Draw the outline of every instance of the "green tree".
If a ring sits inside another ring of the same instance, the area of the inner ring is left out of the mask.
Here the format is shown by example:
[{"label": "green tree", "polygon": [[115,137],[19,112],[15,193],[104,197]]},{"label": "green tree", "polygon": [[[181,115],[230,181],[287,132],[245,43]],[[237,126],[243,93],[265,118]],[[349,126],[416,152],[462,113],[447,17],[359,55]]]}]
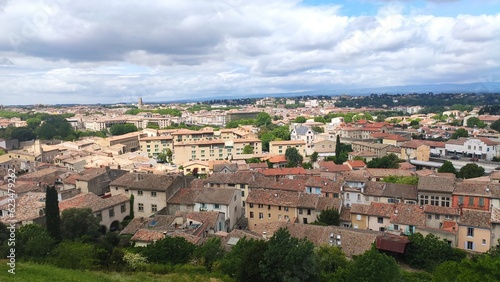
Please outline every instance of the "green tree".
[{"label": "green tree", "polygon": [[318,126],[314,126],[313,128],[312,126],[312,130],[316,133],[324,133],[324,131],[323,127]]},{"label": "green tree", "polygon": [[477,127],[482,128],[486,127],[486,124],[483,122],[477,117],[472,117],[467,119],[467,127]]},{"label": "green tree", "polygon": [[11,132],[11,138],[16,139],[20,142],[36,139],[36,135],[30,128],[26,127],[15,127],[17,128],[13,128]]},{"label": "green tree", "polygon": [[255,122],[256,126],[260,127],[261,126],[268,126],[271,124],[272,120],[271,116],[267,113],[263,112],[260,112],[257,116]]},{"label": "green tree", "polygon": [[324,117],[320,116],[316,116],[318,117],[314,117],[314,121],[317,122],[325,123],[325,121]]},{"label": "green tree", "polygon": [[47,255],[53,248],[55,244],[54,240],[48,233],[44,228],[36,224],[29,224],[24,226],[23,226],[18,230],[16,238],[16,254],[23,257],[37,260],[44,259]]},{"label": "green tree", "polygon": [[490,128],[495,130],[499,132],[500,132],[500,119],[497,120],[490,125]]},{"label": "green tree", "polygon": [[318,266],[321,273],[322,281],[333,281],[335,280],[333,276],[335,272],[339,271],[340,269],[344,269],[349,266],[349,262],[346,257],[346,256],[340,248],[336,246],[322,245],[314,249],[315,256],[318,263]]},{"label": "green tree", "polygon": [[268,243],[263,240],[248,239],[244,237],[238,241],[238,242],[225,257],[221,260],[219,269],[224,273],[235,279],[237,281],[245,282],[264,281],[259,265],[260,261],[264,259],[264,254],[268,247]]},{"label": "green tree", "polygon": [[438,170],[439,173],[454,173],[456,176],[457,172],[451,161],[445,161],[441,167]]},{"label": "green tree", "polygon": [[62,211],[61,221],[62,225],[61,226],[62,235],[64,239],[74,240],[79,239],[85,240],[97,238],[99,235],[99,219],[95,216],[90,208],[70,208]]},{"label": "green tree", "polygon": [[368,168],[399,168],[399,164],[402,160],[399,159],[395,154],[391,153],[391,154],[384,156],[381,158],[375,158],[368,162],[367,165]]},{"label": "green tree", "polygon": [[313,223],[319,225],[332,225],[339,226],[340,224],[340,215],[337,209],[325,209],[317,216],[317,220]]},{"label": "green tree", "polygon": [[142,249],[141,252],[148,260],[150,262],[155,263],[159,263],[182,264],[187,263],[191,258],[195,249],[195,245],[187,241],[181,237],[170,237],[168,236],[161,240],[155,242]]},{"label": "green tree", "polygon": [[50,235],[56,242],[60,242],[62,240],[61,227],[61,220],[59,208],[58,194],[55,186],[47,186],[46,189],[45,206],[46,224],[47,230]]},{"label": "green tree", "polygon": [[245,145],[243,149],[243,154],[253,154],[254,149],[253,146],[249,145]]},{"label": "green tree", "polygon": [[462,178],[472,178],[479,177],[484,175],[484,168],[474,163],[468,163],[459,170],[458,176]]},{"label": "green tree", "polygon": [[28,118],[26,121],[29,128],[33,130],[37,128],[41,123],[41,119],[39,118]]},{"label": "green tree", "polygon": [[450,138],[453,139],[458,139],[460,137],[468,137],[468,131],[466,129],[460,128],[458,129],[454,132]]},{"label": "green tree", "polygon": [[92,244],[79,242],[67,241],[63,241],[54,249],[51,260],[53,264],[59,267],[64,268],[85,270],[96,269],[100,267],[100,261],[98,257],[104,250],[97,248]]},{"label": "green tree", "polygon": [[297,123],[305,123],[307,121],[305,117],[301,116],[299,116],[295,118],[294,122]]},{"label": "green tree", "polygon": [[418,183],[418,176],[388,176],[383,178],[383,182],[389,183],[406,184],[413,185],[417,185]]},{"label": "green tree", "polygon": [[336,156],[339,156],[342,152],[341,147],[342,149],[342,145],[340,141],[340,137],[337,133],[336,137],[336,141],[335,152]]},{"label": "green tree", "polygon": [[353,262],[342,275],[345,281],[395,281],[393,282],[400,281],[401,276],[399,267],[394,258],[388,256],[377,251],[376,249],[372,248],[371,250],[367,251],[361,255],[355,257]]},{"label": "green tree", "polygon": [[310,157],[311,162],[313,162],[313,163],[317,161],[318,159],[318,154],[319,156],[318,152],[313,152]]},{"label": "green tree", "polygon": [[117,135],[121,135],[132,132],[138,131],[137,127],[135,125],[131,124],[115,124],[111,126],[109,130],[111,134],[115,136]]},{"label": "green tree", "polygon": [[421,233],[414,233],[409,236],[410,242],[404,255],[404,259],[411,267],[415,268],[424,269],[428,271],[432,271],[434,267],[446,261],[459,261],[465,257],[465,253],[457,249],[454,249],[445,241],[432,234],[428,234],[425,238]]},{"label": "green tree", "polygon": [[290,147],[286,149],[285,154],[287,161],[287,167],[296,167],[303,163],[303,157],[298,151],[295,147]]},{"label": "green tree", "polygon": [[130,199],[130,213],[129,215],[132,220],[134,217],[134,196],[135,195],[131,194]]},{"label": "green tree", "polygon": [[221,240],[220,236],[215,238],[211,238],[206,241],[202,246],[197,248],[195,252],[195,256],[201,261],[208,271],[212,271],[213,266],[215,262],[223,258],[225,252],[221,245]]},{"label": "green tree", "polygon": [[314,255],[314,245],[306,239],[298,239],[290,236],[289,231],[281,227],[271,238],[268,243],[268,249],[265,251],[264,256],[259,265],[260,270],[265,281],[315,281],[318,277],[318,265]]},{"label": "green tree", "polygon": [[170,148],[167,148],[165,152],[168,162],[171,163],[172,161],[173,152],[172,151]]}]

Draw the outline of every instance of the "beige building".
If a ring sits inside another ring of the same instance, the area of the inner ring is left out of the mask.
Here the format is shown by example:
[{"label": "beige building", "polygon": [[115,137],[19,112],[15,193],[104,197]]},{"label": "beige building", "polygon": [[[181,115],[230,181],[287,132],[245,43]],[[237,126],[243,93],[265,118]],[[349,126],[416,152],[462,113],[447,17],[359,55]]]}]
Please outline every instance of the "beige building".
[{"label": "beige building", "polygon": [[485,253],[491,246],[491,224],[490,220],[491,216],[491,212],[463,209],[458,225],[458,248],[470,251]]},{"label": "beige building", "polygon": [[84,194],[80,194],[72,198],[59,202],[59,208],[61,212],[70,208],[90,208],[96,217],[100,220],[101,230],[103,233],[109,231],[115,231],[120,229],[120,222],[124,220],[124,218],[130,215],[130,199],[128,195],[122,194],[117,194],[110,197],[102,198],[92,193],[88,193]]},{"label": "beige building", "polygon": [[139,139],[147,136],[147,134],[139,132],[134,132],[130,133],[117,136],[110,137],[95,141],[96,143],[103,147],[112,147],[116,145],[124,145],[125,147],[123,153],[134,152],[140,150]]},{"label": "beige building", "polygon": [[129,196],[134,195],[134,210],[135,216],[142,217],[147,217],[166,207],[168,199],[174,195],[180,188],[189,187],[192,178],[190,178],[178,175],[160,175],[152,174],[130,173],[122,176],[110,183],[111,195],[124,194]]},{"label": "beige building", "polygon": [[174,148],[173,143],[173,136],[155,136],[153,137],[144,137],[139,140],[140,146],[140,151],[148,154],[148,157],[157,157],[159,153],[163,153],[170,149],[172,153]]},{"label": "beige building", "polygon": [[303,140],[287,140],[283,141],[271,141],[269,144],[269,150],[270,154],[275,155],[285,155],[286,150],[293,147],[297,149],[300,155],[301,154],[304,158],[306,155],[306,142]]},{"label": "beige building", "polygon": [[364,142],[353,142],[352,145],[353,152],[357,152],[362,151],[371,152],[377,155],[378,158],[384,157],[392,146],[387,144],[374,143]]},{"label": "beige building", "polygon": [[253,146],[255,154],[260,154],[262,150],[262,142],[258,139],[251,138],[247,139],[221,140],[222,139],[206,140],[183,142],[178,142],[174,141],[174,162],[177,164],[181,164],[190,161],[197,161],[230,160],[235,155],[239,155],[243,153],[243,148],[247,145]]}]

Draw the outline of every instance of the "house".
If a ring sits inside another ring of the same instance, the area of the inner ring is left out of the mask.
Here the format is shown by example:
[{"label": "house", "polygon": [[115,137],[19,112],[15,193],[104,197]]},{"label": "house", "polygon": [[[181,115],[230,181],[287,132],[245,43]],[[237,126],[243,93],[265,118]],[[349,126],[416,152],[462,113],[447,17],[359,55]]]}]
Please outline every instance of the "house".
[{"label": "house", "polygon": [[370,174],[372,182],[373,181],[382,181],[384,178],[392,176],[401,177],[409,177],[414,176],[414,173],[410,171],[406,170],[399,169],[383,168],[367,168],[366,171]]},{"label": "house", "polygon": [[363,195],[366,185],[370,180],[369,175],[366,171],[362,170],[358,170],[356,171],[350,171],[344,174],[344,182],[341,187],[343,203],[343,206],[348,207],[354,203],[365,203],[365,199]]},{"label": "house", "polygon": [[491,217],[490,221],[492,226],[491,227],[492,234],[491,235],[491,247],[497,246],[499,244],[500,236],[500,208],[494,207],[493,206],[491,213]]},{"label": "house", "polygon": [[[7,202],[0,206],[0,221],[7,225],[15,224],[16,228],[29,224],[38,224],[44,226],[45,224],[45,199],[46,193],[36,192],[28,192],[23,195],[19,196],[15,201],[15,213],[10,212],[12,208],[12,202]],[[11,218],[11,213],[13,216]]]},{"label": "house", "polygon": [[194,160],[196,161],[190,161],[183,163],[183,171],[185,175],[195,175],[193,176],[202,175],[207,175],[209,172],[209,162],[207,161],[200,161]]},{"label": "house", "polygon": [[430,156],[430,152],[431,150],[429,145],[424,144],[418,140],[413,140],[401,144],[401,155],[404,159],[408,160],[413,159],[420,161],[429,161]]},{"label": "house", "polygon": [[80,189],[82,193],[93,193],[97,195],[103,195],[109,192],[109,184],[116,179],[128,173],[126,170],[116,169],[112,169],[108,166],[105,167],[88,169],[84,171],[80,172],[76,178],[75,184],[77,189]]},{"label": "house", "polygon": [[488,251],[491,246],[491,213],[487,211],[483,211],[464,209],[463,208],[458,225],[458,248],[470,251],[483,253]]},{"label": "house", "polygon": [[130,215],[130,199],[128,195],[123,194],[119,194],[104,198],[102,198],[92,193],[82,193],[72,198],[59,202],[59,208],[61,212],[70,208],[90,208],[95,216],[98,218],[101,226],[101,230],[104,234],[107,231],[115,231],[120,229],[120,224],[126,217]]},{"label": "house", "polygon": [[303,192],[310,194],[317,194],[329,198],[340,198],[341,187],[342,183],[339,181],[334,181],[327,178],[318,177],[314,176],[312,177],[308,177],[305,183],[305,188]]},{"label": "house", "polygon": [[180,211],[181,212],[190,212],[194,211],[195,201],[201,190],[200,188],[181,188],[170,198],[167,201],[166,214],[173,215]]},{"label": "house", "polygon": [[373,202],[369,204],[353,204],[351,208],[351,223],[353,228],[376,230],[381,231],[385,231],[388,227],[390,223],[390,218],[393,213],[395,208],[395,204],[379,203]]},{"label": "house", "polygon": [[386,144],[398,147],[405,142],[410,140],[409,138],[396,134],[390,134],[383,137],[382,138],[382,144]]},{"label": "house", "polygon": [[425,224],[426,227],[437,229],[441,229],[445,226],[445,221],[451,221],[458,222],[460,215],[460,209],[455,207],[447,207],[431,205],[424,205],[424,213],[426,217]]},{"label": "house", "polygon": [[140,151],[147,153],[149,158],[156,158],[159,154],[164,153],[164,154],[169,150],[173,153],[173,136],[169,135],[164,136],[153,136],[143,137],[139,139],[140,147]]},{"label": "house", "polygon": [[304,158],[306,155],[306,142],[302,140],[285,140],[283,141],[271,141],[269,144],[269,153],[272,155],[285,155],[286,150],[289,148],[296,148],[299,154],[303,156]]},{"label": "house", "polygon": [[393,147],[392,146],[392,145],[376,143],[372,143],[366,142],[356,141],[358,142],[353,142],[352,145],[353,152],[366,151],[373,153],[379,158],[383,157],[383,156],[387,155],[388,149]]},{"label": "house", "polygon": [[[234,163],[224,163],[220,164],[214,164],[213,167],[213,173],[219,173],[230,174],[234,173],[238,171],[238,164]],[[266,166],[267,168],[267,165]]]},{"label": "house", "polygon": [[491,184],[487,182],[473,182],[466,181],[462,182],[458,182],[455,184],[455,188],[452,195],[452,207],[459,208],[463,208],[487,211],[489,211],[492,204],[491,198],[500,198],[500,192],[498,188]]},{"label": "house", "polygon": [[167,201],[171,197],[181,188],[188,187],[193,178],[188,176],[174,175],[163,175],[134,173],[128,173],[116,179],[110,183],[110,190],[112,195],[123,194],[130,196],[134,194],[134,212],[136,216],[147,217],[166,207]]},{"label": "house", "polygon": [[380,203],[400,203],[413,204],[417,204],[418,200],[418,194],[417,185],[404,184],[390,183],[386,183],[384,187],[380,196]]},{"label": "house", "polygon": [[343,163],[348,166],[352,170],[356,170],[365,169],[366,167],[366,163],[364,161],[360,160],[350,160]]},{"label": "house", "polygon": [[416,232],[416,227],[425,225],[425,216],[423,208],[417,205],[400,203],[396,205],[394,210],[391,216],[388,231],[392,231],[394,234],[399,235],[401,234],[408,235],[412,234]]},{"label": "house", "polygon": [[318,159],[323,159],[326,157],[335,156],[336,142],[337,141],[329,140],[315,140],[312,144],[311,148],[313,152],[317,152],[318,154]]},{"label": "house", "polygon": [[419,182],[417,187],[419,196],[419,206],[429,205],[427,204],[446,207],[451,207],[452,203],[451,201],[453,192],[455,187],[455,174],[441,174],[437,175],[419,176]]},{"label": "house", "polygon": [[292,129],[290,133],[290,139],[293,140],[300,140],[305,141],[306,145],[307,148],[311,148],[313,145],[313,141],[317,140],[316,139],[316,134],[312,129],[310,126],[305,126],[304,124],[300,124],[292,127]]},{"label": "house", "polygon": [[237,223],[243,216],[242,209],[241,193],[240,189],[234,188],[202,188],[197,196],[195,200],[194,211],[214,211],[221,212],[225,218],[224,225],[228,232],[233,229]]}]

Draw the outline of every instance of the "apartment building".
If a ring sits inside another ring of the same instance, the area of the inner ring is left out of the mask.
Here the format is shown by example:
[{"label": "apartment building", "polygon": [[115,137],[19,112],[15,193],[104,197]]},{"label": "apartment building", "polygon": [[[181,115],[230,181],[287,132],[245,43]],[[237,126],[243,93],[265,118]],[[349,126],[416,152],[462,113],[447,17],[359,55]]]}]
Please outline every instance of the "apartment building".
[{"label": "apartment building", "polygon": [[378,158],[380,158],[386,155],[387,155],[388,149],[392,147],[392,145],[376,143],[363,142],[359,141],[357,142],[353,142],[352,144],[352,148],[354,152],[363,151],[370,152],[376,154]]},{"label": "apartment building", "polygon": [[269,144],[269,150],[270,154],[275,155],[285,155],[286,150],[289,148],[296,148],[300,154],[304,157],[306,156],[306,142],[303,140],[286,140],[284,141],[271,141]]},{"label": "apartment building", "polygon": [[139,139],[147,137],[147,134],[139,132],[134,132],[126,134],[101,139],[94,142],[103,147],[111,147],[119,145],[124,145],[123,153],[135,152],[140,150],[140,146]]},{"label": "apartment building", "polygon": [[202,188],[195,200],[194,211],[216,211],[224,214],[225,224],[224,223],[227,233],[234,228],[236,224],[243,216],[241,202],[241,194],[239,189],[233,188]]},{"label": "apartment building", "polygon": [[469,251],[480,252],[487,252],[491,246],[491,213],[489,212],[465,209],[463,209],[458,225],[458,248]]},{"label": "apartment building", "polygon": [[150,158],[155,158],[161,153],[165,153],[169,148],[173,154],[174,147],[173,144],[173,136],[155,136],[151,137],[144,137],[139,140],[140,146],[140,152],[146,152]]}]

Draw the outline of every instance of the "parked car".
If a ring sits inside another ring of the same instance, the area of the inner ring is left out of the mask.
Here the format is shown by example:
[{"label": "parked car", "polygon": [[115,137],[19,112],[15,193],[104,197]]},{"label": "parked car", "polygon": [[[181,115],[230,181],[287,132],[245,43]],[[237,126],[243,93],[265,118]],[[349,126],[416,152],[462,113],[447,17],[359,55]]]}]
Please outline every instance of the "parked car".
[{"label": "parked car", "polygon": [[430,152],[430,157],[437,157],[437,158],[441,157],[441,154],[431,153]]},{"label": "parked car", "polygon": [[452,156],[450,159],[454,160],[458,160],[461,158],[457,155]]},{"label": "parked car", "polygon": [[477,162],[479,159],[476,157],[472,157],[470,160],[470,161]]}]

